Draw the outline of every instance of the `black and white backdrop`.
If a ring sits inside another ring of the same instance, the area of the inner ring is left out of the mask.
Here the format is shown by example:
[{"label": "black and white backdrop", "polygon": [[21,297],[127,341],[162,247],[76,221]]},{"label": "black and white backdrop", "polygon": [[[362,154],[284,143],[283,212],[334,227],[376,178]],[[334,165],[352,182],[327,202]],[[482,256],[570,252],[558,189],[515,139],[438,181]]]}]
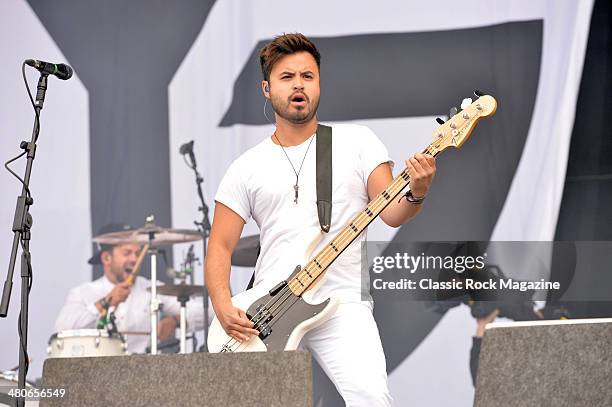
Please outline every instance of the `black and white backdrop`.
[{"label": "black and white backdrop", "polygon": [[[584,66],[593,10],[610,15],[605,1],[415,1],[312,1],[298,4],[286,1],[194,0],[73,1],[5,0],[0,7],[0,56],[3,68],[0,78],[0,148],[4,161],[17,153],[19,141],[30,137],[32,113],[18,68],[25,58],[67,62],[76,69],[74,77],[63,84],[51,77],[41,121],[42,129],[32,179],[34,227],[32,245],[34,276],[30,315],[30,378],[39,377],[56,316],[70,287],[100,276],[85,263],[92,250],[90,238],[101,226],[114,220],[139,225],[151,213],[162,226],[191,227],[200,214],[193,176],[178,153],[179,145],[193,139],[199,166],[205,179],[204,194],[210,206],[219,181],[232,159],[270,134],[273,127],[264,117],[257,52],[262,43],[283,32],[303,32],[314,40],[322,52],[322,99],[318,118],[327,123],[352,122],[369,125],[385,143],[397,164],[428,143],[437,117],[479,88],[497,97],[500,106],[494,119],[482,123],[463,151],[446,153],[438,160],[438,174],[425,209],[416,220],[396,230],[375,222],[368,231],[369,240],[534,240],[573,239],[570,226],[562,226],[560,213],[575,223],[575,209],[581,207],[565,190],[570,148],[582,134],[572,134]],[[427,312],[420,304],[380,304],[375,311],[387,356],[390,387],[397,405],[470,405],[474,394],[467,363],[475,324],[466,307],[457,307],[443,315]],[[1,172],[0,183],[0,266],[8,264],[14,203],[21,188],[7,172]],[[17,324],[19,289],[15,287],[8,319],[0,320],[0,371],[17,365]],[[327,406],[339,403],[330,383],[316,375],[317,401]],[[581,195],[580,182],[588,182],[592,197],[599,200],[598,209],[610,204],[611,194],[592,192],[592,181],[606,183],[606,179],[573,179],[572,190]],[[251,270],[235,269],[231,280],[235,291],[245,286]],[[590,224],[599,223],[609,212],[586,212]],[[585,230],[580,239],[608,239],[606,235]],[[574,159],[575,176],[592,175],[608,167],[602,164],[589,174],[581,173]],[[180,259],[186,249],[178,246],[170,258]],[[244,235],[257,233],[256,225],[248,223]],[[593,75],[607,76],[594,67]],[[605,30],[603,44],[611,44]],[[591,140],[605,138],[599,132]],[[30,71],[32,85],[37,77]]]}]

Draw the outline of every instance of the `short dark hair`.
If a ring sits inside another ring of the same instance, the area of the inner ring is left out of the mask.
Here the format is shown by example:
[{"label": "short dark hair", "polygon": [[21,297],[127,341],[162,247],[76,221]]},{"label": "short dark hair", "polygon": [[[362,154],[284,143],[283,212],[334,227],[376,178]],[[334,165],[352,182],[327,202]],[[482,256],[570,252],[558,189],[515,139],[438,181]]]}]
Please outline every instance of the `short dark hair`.
[{"label": "short dark hair", "polygon": [[300,52],[307,52],[311,54],[315,60],[319,69],[321,57],[319,52],[314,43],[301,33],[292,33],[288,34],[283,34],[276,37],[259,50],[259,57],[263,76],[266,81],[270,81],[270,74],[275,63],[284,56]]}]

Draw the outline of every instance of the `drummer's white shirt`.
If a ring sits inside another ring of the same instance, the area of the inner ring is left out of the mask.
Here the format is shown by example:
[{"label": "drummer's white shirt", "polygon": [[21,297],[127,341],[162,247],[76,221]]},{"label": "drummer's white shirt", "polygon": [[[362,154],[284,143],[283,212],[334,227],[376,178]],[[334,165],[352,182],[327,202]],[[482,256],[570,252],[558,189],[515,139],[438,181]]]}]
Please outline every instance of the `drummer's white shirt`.
[{"label": "drummer's white shirt", "polygon": [[[55,324],[56,332],[64,330],[95,328],[100,314],[95,306],[96,302],[108,294],[115,286],[104,276],[96,280],[80,285],[70,290],[64,305],[59,314]],[[115,312],[117,329],[121,332],[131,331],[136,332],[150,332],[150,307],[151,293],[146,289],[152,285],[149,279],[138,276],[127,299],[116,307]],[[186,311],[188,328],[199,329],[203,328],[203,308],[201,300],[192,300],[188,302]],[[125,335],[128,346],[128,351],[132,353],[144,353],[146,348],[150,343],[150,336],[140,335]],[[162,305],[163,315],[180,315],[180,305],[176,298],[158,295]]]},{"label": "drummer's white shirt", "polygon": [[[303,166],[299,175],[299,191],[298,204],[294,202],[294,188],[296,176],[282,148],[269,137],[244,153],[231,164],[220,184],[215,200],[230,208],[246,222],[252,216],[261,231],[261,250],[256,266],[255,285],[262,283],[270,288],[288,277],[298,264],[305,265],[305,251],[313,238],[321,234],[316,205],[316,136],[314,135],[302,144],[284,148],[297,172],[304,158]],[[350,124],[332,125],[332,157],[333,167],[331,228],[313,254],[334,238],[368,203],[367,180],[372,171],[379,165],[386,162],[393,163],[385,146],[368,127]],[[361,302],[361,242],[366,240],[366,231],[355,240],[327,270],[324,281],[310,299],[318,302],[332,295],[342,302]]]}]

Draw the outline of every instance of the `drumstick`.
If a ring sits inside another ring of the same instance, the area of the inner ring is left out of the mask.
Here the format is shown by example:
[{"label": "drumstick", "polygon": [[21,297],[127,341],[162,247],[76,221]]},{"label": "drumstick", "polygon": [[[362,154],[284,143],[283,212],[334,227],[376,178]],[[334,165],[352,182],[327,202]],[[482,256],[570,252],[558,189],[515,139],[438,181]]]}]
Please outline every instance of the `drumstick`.
[{"label": "drumstick", "polygon": [[149,244],[148,243],[143,246],[143,247],[138,258],[130,276],[128,277],[127,281],[129,285],[133,285],[135,280],[136,275],[139,273],[140,269],[141,266],[145,256],[149,248]]}]

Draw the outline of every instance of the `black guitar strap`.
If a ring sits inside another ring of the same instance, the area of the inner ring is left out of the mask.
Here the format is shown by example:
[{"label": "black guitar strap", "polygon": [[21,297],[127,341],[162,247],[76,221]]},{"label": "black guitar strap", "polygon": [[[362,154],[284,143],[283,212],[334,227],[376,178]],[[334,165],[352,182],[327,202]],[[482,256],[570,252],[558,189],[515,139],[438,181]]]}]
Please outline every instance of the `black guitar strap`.
[{"label": "black guitar strap", "polygon": [[332,203],[332,127],[319,124],[317,129],[316,140],[316,174],[317,204],[318,216],[321,229],[324,233],[329,232],[331,223]]},{"label": "black guitar strap", "polygon": [[[317,128],[316,139],[316,178],[317,200],[317,211],[321,230],[325,233],[329,232],[331,224],[332,202],[332,127],[319,124]],[[246,288],[249,289],[253,286],[255,274],[253,274]],[[257,255],[259,258],[259,249]]]}]

